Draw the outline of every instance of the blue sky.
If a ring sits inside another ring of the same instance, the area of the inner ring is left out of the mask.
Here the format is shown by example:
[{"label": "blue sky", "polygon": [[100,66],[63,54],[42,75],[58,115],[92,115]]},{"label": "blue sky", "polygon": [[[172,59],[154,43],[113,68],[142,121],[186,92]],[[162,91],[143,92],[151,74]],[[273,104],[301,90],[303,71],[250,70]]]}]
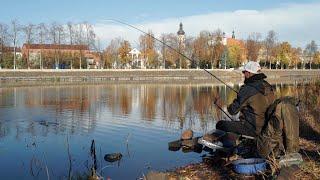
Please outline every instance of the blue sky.
[{"label": "blue sky", "polygon": [[151,29],[157,37],[164,33],[175,33],[180,22],[184,23],[186,34],[190,36],[197,36],[201,30],[207,30],[212,31],[218,28],[225,31],[229,36],[232,30],[236,30],[236,36],[241,39],[245,39],[251,32],[259,32],[264,36],[268,31],[272,29],[276,31],[281,41],[290,41],[293,45],[304,47],[304,45],[314,39],[320,45],[319,36],[320,23],[318,23],[320,16],[320,0],[270,0],[266,1],[258,0],[227,0],[223,1],[219,0],[163,0],[159,1],[143,0],[120,0],[114,1],[100,0],[1,0],[0,18],[0,22],[7,23],[14,19],[18,19],[21,24],[25,24],[32,23],[37,24],[42,22],[49,23],[56,21],[63,24],[71,21],[76,23],[80,22],[87,21],[93,24],[97,34],[104,44],[117,37],[122,37],[132,42],[136,41],[140,34],[132,29],[118,24],[104,21],[111,18],[123,20],[139,27],[146,31]]},{"label": "blue sky", "polygon": [[292,3],[299,3],[314,2],[314,0],[306,0],[302,1],[294,0],[270,0],[266,1],[256,0],[227,0],[223,1],[219,0],[160,0],[156,1],[148,0],[119,0],[115,1],[101,0],[12,0],[2,0],[0,14],[1,19],[0,21],[9,22],[13,19],[18,19],[23,23],[36,23],[57,21],[61,23],[65,23],[68,21],[88,21],[94,23],[102,19],[111,18],[121,19],[131,23],[135,23],[141,21],[150,21],[159,20],[167,18],[188,16],[214,12],[233,11],[241,9],[260,10],[284,6],[284,5]]}]

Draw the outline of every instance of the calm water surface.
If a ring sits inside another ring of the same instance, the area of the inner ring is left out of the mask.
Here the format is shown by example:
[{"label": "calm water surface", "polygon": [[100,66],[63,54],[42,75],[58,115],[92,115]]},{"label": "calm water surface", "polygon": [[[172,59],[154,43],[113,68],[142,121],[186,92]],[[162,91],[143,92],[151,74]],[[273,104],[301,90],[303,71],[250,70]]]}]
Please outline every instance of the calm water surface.
[{"label": "calm water surface", "polygon": [[[229,104],[236,95],[224,86],[214,86],[209,84],[199,85],[165,85],[139,84],[137,85],[107,85],[32,87],[0,88],[0,179],[47,179],[47,170],[51,179],[66,179],[70,176],[76,178],[88,172],[93,163],[90,153],[91,140],[95,139],[98,163],[98,170],[103,177],[115,179],[135,179],[141,177],[151,170],[165,170],[195,162],[200,162],[202,153],[185,153],[181,151],[173,152],[168,150],[168,142],[179,139],[181,132],[188,128],[192,128],[198,136],[214,128],[217,119],[222,119],[226,118],[212,102],[216,96],[220,98],[219,104],[225,108],[225,104]],[[280,84],[275,85],[278,95],[297,95],[297,83],[288,85]],[[106,162],[103,158],[105,154],[119,152],[123,154],[121,161],[113,163]]]}]

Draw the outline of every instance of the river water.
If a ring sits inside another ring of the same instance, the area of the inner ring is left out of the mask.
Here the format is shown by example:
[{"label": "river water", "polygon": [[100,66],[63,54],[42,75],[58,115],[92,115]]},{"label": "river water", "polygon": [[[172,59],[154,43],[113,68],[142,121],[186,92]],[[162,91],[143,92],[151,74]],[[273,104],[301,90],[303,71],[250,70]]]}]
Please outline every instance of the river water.
[{"label": "river water", "polygon": [[[218,104],[223,107],[231,102],[236,95],[225,86],[220,86],[208,84],[164,84],[160,85],[150,84],[116,84],[112,85],[45,86],[0,88],[0,179],[48,179],[66,179],[70,176],[74,178],[83,177],[90,172],[93,162],[90,152],[91,142],[94,138],[97,158],[98,171],[104,178],[119,179],[135,179],[141,177],[151,170],[166,170],[191,163],[200,162],[202,153],[192,152],[187,153],[180,151],[168,151],[168,142],[179,139],[182,131],[189,128],[195,131],[195,135],[201,135],[215,127],[216,120],[228,118],[213,104],[215,97],[219,99]],[[301,90],[301,82],[293,82],[289,84],[274,84],[278,96],[290,95],[299,96],[307,92]],[[111,163],[104,160],[104,154],[119,152],[124,156],[120,161]],[[233,87],[239,89],[239,83]]]}]

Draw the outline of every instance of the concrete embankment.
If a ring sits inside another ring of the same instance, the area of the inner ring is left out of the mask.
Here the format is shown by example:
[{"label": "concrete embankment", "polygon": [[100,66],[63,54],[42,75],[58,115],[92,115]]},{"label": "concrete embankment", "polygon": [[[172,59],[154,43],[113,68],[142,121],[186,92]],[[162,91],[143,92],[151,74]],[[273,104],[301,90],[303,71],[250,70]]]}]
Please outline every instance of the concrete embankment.
[{"label": "concrete embankment", "polygon": [[[137,69],[131,70],[90,70],[84,69],[86,70],[0,70],[0,80],[1,84],[12,83],[17,83],[22,82],[31,84],[40,82],[53,83],[99,83],[103,82],[110,83],[135,83],[139,82],[148,83],[164,83],[207,82],[214,82],[218,83],[217,79],[202,69],[172,69],[160,70],[156,69],[138,70]],[[280,81],[309,78],[320,78],[320,70],[262,70],[268,76],[268,80],[280,80]],[[242,76],[241,72],[233,70],[224,70],[216,69],[214,70],[208,70],[210,73],[224,81],[229,82],[242,82]]]}]

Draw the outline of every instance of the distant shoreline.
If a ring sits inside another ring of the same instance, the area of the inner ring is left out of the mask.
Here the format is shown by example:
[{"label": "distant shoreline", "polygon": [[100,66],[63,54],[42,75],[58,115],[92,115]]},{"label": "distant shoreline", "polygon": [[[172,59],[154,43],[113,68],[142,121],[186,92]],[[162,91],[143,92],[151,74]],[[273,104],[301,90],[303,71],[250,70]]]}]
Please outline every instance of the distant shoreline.
[{"label": "distant shoreline", "polygon": [[[47,70],[8,70],[0,69],[0,82],[1,86],[22,85],[47,84],[51,85],[58,84],[82,84],[127,83],[202,83],[210,83],[219,84],[219,81],[202,69],[89,69],[57,70],[53,69]],[[280,82],[309,79],[320,79],[320,70],[272,70],[264,69],[262,72],[266,74],[269,80],[267,81]],[[225,82],[235,83],[239,83],[243,81],[241,72],[234,70],[213,69],[215,70],[208,69],[208,71]]]}]

